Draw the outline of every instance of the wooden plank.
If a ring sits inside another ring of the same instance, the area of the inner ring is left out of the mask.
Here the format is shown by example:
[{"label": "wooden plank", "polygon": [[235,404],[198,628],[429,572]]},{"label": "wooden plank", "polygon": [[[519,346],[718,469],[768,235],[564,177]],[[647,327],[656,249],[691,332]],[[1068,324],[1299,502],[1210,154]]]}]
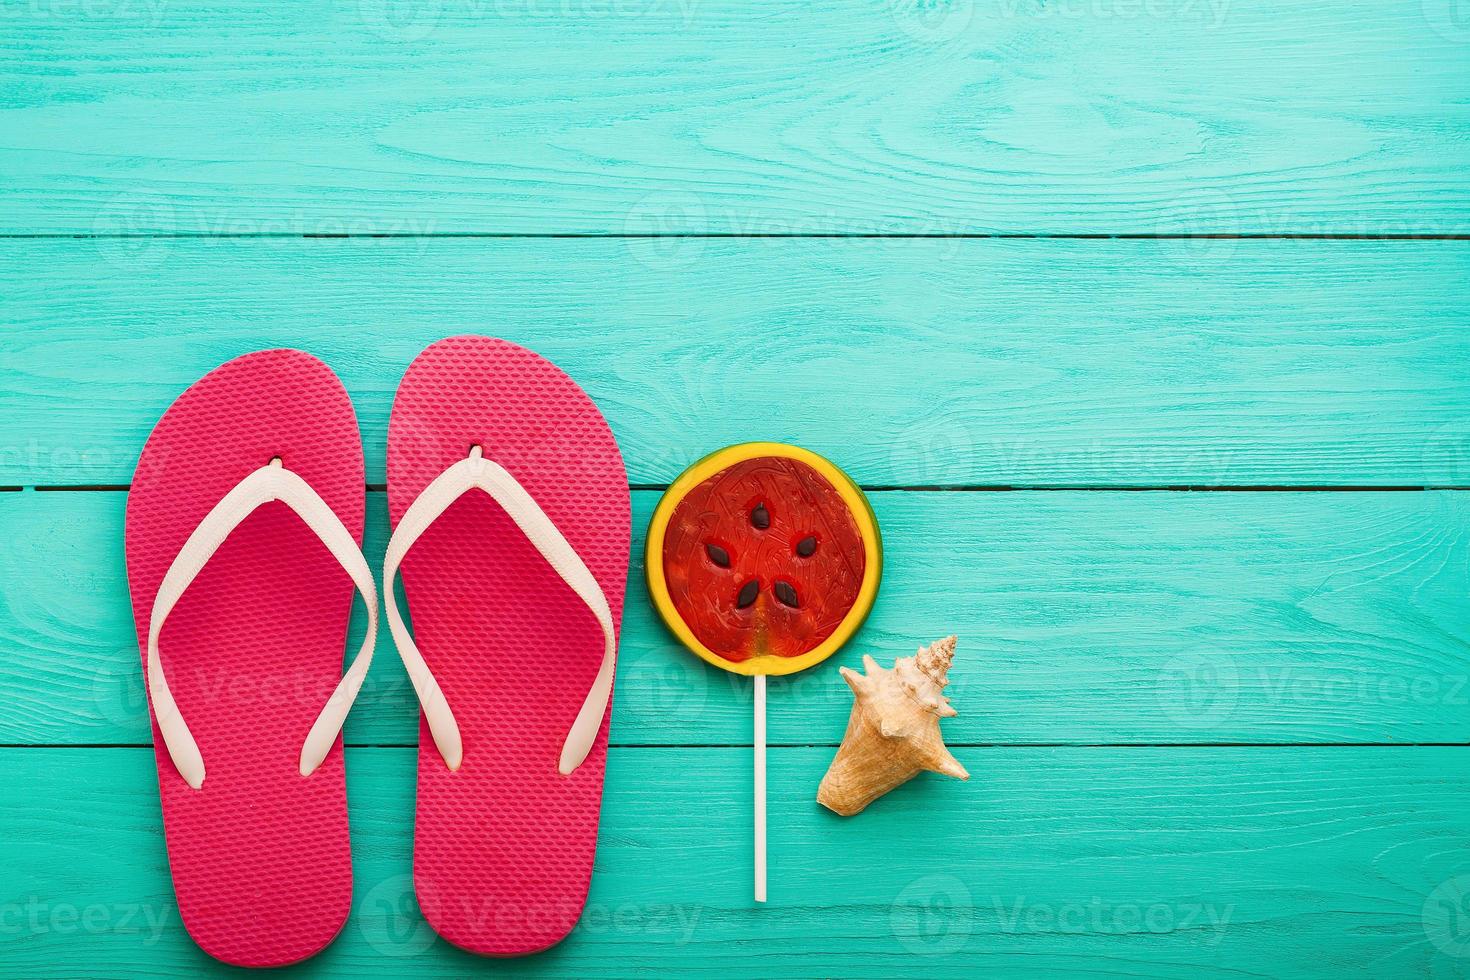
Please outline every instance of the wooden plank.
[{"label": "wooden plank", "polygon": [[[1027,977],[1464,976],[1466,939],[1458,914],[1470,869],[1470,778],[1466,748],[969,749],[960,756],[975,775],[968,784],[923,776],[849,821],[828,814],[811,801],[830,749],[772,750],[771,905],[753,908],[749,895],[749,754],[735,749],[613,749],[596,871],[585,918],[567,941],[545,954],[512,963],[481,962],[447,947],[423,926],[410,892],[414,752],[406,749],[353,749],[348,760],[356,894],[352,918],[332,947],[288,975],[414,977],[507,970],[518,976]],[[151,752],[143,749],[0,750],[8,787],[0,799],[0,837],[10,843],[0,904],[0,954],[9,977],[92,978],[102,962],[112,974],[189,978],[227,973],[193,946],[180,926],[167,871]]]},{"label": "wooden plank", "polygon": [[[1470,626],[1464,612],[1470,585],[1470,493],[1122,493],[1098,492],[939,493],[885,492],[871,495],[885,538],[885,579],[878,607],[854,643],[825,665],[770,684],[770,740],[779,744],[836,743],[852,700],[834,667],[870,652],[888,660],[949,631],[962,637],[950,691],[960,712],[945,728],[956,743],[1470,742]],[[0,744],[146,744],[150,738],[121,554],[124,493],[26,493],[0,495],[0,580],[6,583],[0,636]],[[706,666],[676,646],[650,612],[641,569],[642,536],[657,493],[634,494],[635,545],[611,737],[618,744],[747,744],[752,736],[749,682]],[[396,653],[385,634],[346,733],[353,744],[416,744],[417,708]],[[368,559],[379,567],[387,530],[383,494],[369,494]],[[247,711],[252,693],[229,687]]]},{"label": "wooden plank", "polygon": [[126,484],[148,430],[181,390],[225,359],[263,346],[301,346],[327,359],[351,390],[364,432],[370,482],[383,482],[386,420],[401,372],[424,345],[449,334],[480,330],[529,344],[564,366],[597,399],[618,435],[634,484],[661,485],[714,447],[759,437],[795,442],[832,456],[865,485],[1470,485],[1470,242],[699,241],[673,266],[659,265],[630,241],[147,241],[1,241],[0,485]]},{"label": "wooden plank", "polygon": [[0,64],[1,226],[5,232],[238,234],[515,232],[920,233],[1466,232],[1470,200],[1467,31],[1450,0],[1404,3],[1391,0],[1177,0],[1044,3],[1039,0],[956,0],[952,3],[728,0],[641,0],[547,5],[528,1],[400,4],[381,0],[313,0],[288,5],[207,0],[129,0],[107,4],[15,4],[8,14]]}]

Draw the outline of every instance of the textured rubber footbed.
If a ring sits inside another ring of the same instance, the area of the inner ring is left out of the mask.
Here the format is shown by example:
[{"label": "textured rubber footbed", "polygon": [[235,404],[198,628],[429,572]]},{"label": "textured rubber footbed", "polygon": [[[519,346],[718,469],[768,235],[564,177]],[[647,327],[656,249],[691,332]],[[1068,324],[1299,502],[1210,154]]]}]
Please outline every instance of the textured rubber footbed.
[{"label": "textured rubber footbed", "polygon": [[[262,506],[233,532],[185,593],[164,626],[159,652],[169,686],[201,752],[207,774],[199,790],[191,789],[175,769],[154,721],[154,737],[165,834],[181,919],[198,946],[221,961],[246,966],[284,965],[312,955],[331,942],[349,915],[352,887],[343,756],[340,739],[311,777],[299,776],[299,756],[304,737],[341,677],[354,586],[323,544],[283,503]],[[251,472],[278,456],[325,500],[360,543],[364,510],[363,453],[353,408],[337,377],[323,363],[299,351],[275,350],[249,354],[224,364],[184,392],[160,419],[142,452],[128,499],[125,534],[128,575],[142,658],[156,590],[187,537],[223,495]]]},{"label": "textured rubber footbed", "polygon": [[[587,760],[568,777],[557,772],[560,750],[602,660],[602,637],[595,618],[488,495],[472,491],[453,503],[405,556],[400,574],[417,644],[456,718],[463,740],[463,765],[450,773],[421,721],[413,879],[424,916],[442,937],[463,948],[486,955],[518,955],[550,947],[571,931],[585,903],[595,851],[611,706]],[[394,525],[427,484],[478,444],[525,487],[584,560],[606,595],[616,624],[620,625],[629,556],[630,512],[626,472],[612,432],[587,395],[551,362],[508,342],[482,337],[454,337],[430,346],[411,364],[398,390],[388,430],[388,496]]]}]

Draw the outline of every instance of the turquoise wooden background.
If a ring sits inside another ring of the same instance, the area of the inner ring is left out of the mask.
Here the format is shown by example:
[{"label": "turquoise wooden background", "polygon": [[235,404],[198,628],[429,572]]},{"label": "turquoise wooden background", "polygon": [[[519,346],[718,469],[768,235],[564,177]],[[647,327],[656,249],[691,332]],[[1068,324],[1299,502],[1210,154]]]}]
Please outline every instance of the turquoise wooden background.
[{"label": "turquoise wooden background", "polygon": [[[750,688],[679,653],[652,620],[634,558],[596,877],[584,922],[562,946],[528,961],[480,961],[441,944],[416,916],[410,883],[415,707],[387,641],[347,730],[357,902],[343,936],[297,976],[1468,976],[1470,965],[1470,9],[1459,0],[599,0],[5,0],[0,6],[0,648],[0,977],[223,975],[183,934],[171,894],[121,553],[125,485],[148,428],[181,389],[226,357],[272,345],[300,346],[328,360],[353,392],[368,449],[371,558],[384,548],[383,447],[391,393],[412,355],[441,335],[476,330],[527,343],[563,364],[606,411],[628,459],[638,527],[673,474],[713,447],[755,437],[797,442],[834,457],[868,489],[887,539],[887,579],[873,619],[833,663],[772,685],[771,904],[750,904]],[[898,655],[950,631],[961,635],[948,737],[973,780],[919,779],[847,821],[813,803],[850,705],[835,664]]]}]

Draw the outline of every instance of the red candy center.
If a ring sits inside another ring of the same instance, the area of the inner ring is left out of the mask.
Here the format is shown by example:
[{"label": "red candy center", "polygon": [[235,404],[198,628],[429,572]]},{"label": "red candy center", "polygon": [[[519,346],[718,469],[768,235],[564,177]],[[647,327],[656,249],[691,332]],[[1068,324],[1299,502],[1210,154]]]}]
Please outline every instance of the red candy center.
[{"label": "red candy center", "polygon": [[805,463],[783,457],[759,457],[735,463],[696,486],[675,507],[664,539],[663,566],[670,597],[677,612],[703,646],[727,660],[737,663],[761,655],[792,657],[812,651],[835,632],[855,603],[864,577],[866,555],[860,529],[846,502],[823,476]]}]

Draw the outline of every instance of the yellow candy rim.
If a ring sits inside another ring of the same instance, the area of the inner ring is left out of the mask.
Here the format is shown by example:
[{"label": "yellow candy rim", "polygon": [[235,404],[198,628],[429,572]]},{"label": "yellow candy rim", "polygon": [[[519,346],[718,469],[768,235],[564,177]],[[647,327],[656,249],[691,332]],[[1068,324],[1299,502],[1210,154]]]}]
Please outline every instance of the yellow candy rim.
[{"label": "yellow candy rim", "polygon": [[[733,445],[709,454],[686,469],[664,492],[650,520],[645,549],[646,580],[651,600],[662,621],[687,649],[714,666],[742,675],[783,675],[803,670],[831,656],[849,640],[866,619],[875,602],[882,571],[881,535],[875,514],[862,490],[838,467],[823,456],[800,447],[774,442],[752,442]],[[791,658],[768,654],[735,663],[704,647],[678,613],[669,595],[662,560],[663,546],[668,524],[677,505],[692,489],[720,471],[741,461],[766,456],[792,459],[810,465],[830,483],[850,509],[862,535],[865,552],[864,577],[852,607],[832,635],[811,651]]]}]

